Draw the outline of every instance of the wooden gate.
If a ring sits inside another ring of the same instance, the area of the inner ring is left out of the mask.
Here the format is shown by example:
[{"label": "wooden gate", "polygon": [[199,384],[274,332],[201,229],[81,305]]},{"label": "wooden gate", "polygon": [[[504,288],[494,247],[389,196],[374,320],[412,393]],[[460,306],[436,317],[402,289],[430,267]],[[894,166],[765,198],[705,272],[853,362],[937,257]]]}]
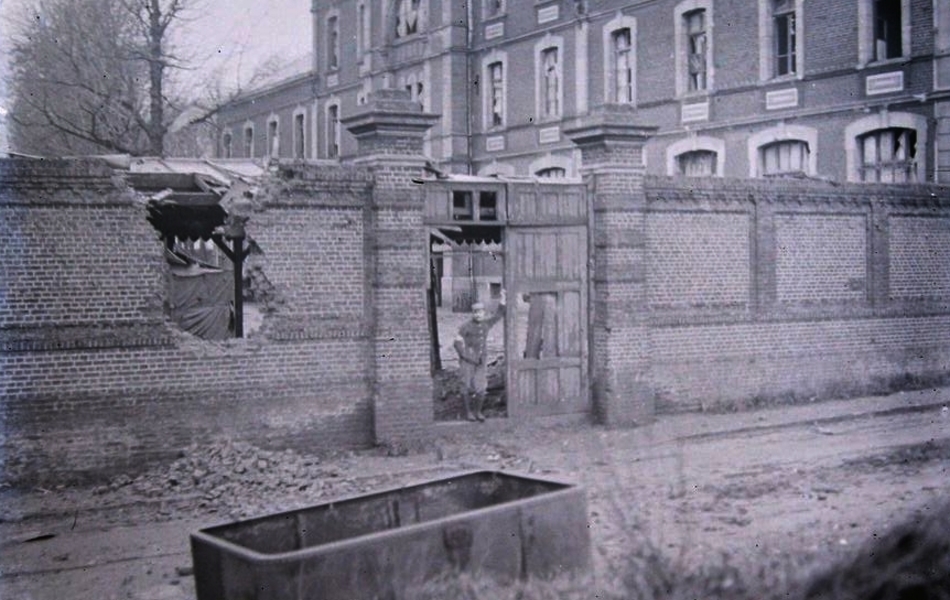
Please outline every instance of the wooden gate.
[{"label": "wooden gate", "polygon": [[567,414],[590,411],[590,399],[588,379],[588,221],[585,189],[579,184],[512,183],[507,188],[507,226],[505,230],[506,276],[509,309],[506,321],[507,387],[509,417]]}]

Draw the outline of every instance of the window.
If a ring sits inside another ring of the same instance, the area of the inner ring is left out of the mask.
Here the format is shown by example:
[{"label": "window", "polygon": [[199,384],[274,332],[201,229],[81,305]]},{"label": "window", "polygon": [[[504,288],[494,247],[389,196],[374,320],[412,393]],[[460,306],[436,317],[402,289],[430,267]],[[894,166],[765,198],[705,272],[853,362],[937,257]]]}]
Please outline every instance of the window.
[{"label": "window", "polygon": [[272,119],[268,121],[267,138],[267,150],[268,156],[275,158],[279,157],[279,123],[277,119]]},{"label": "window", "polygon": [[221,154],[223,158],[232,158],[232,136],[230,132],[228,132],[223,135],[222,140],[222,154]]},{"label": "window", "polygon": [[404,80],[403,87],[409,94],[410,98],[413,102],[417,102],[423,105],[423,109],[426,109],[424,74],[420,73],[416,74],[411,74]]},{"label": "window", "polygon": [[560,116],[560,67],[557,47],[544,49],[541,54],[541,109],[540,113],[542,118],[556,118]]},{"label": "window", "polygon": [[395,33],[397,38],[401,38],[418,33],[420,22],[420,0],[398,0],[398,7],[396,13],[396,29]]},{"label": "window", "polygon": [[716,152],[711,150],[694,150],[681,153],[676,158],[677,170],[678,174],[691,177],[706,176],[717,176],[717,161],[718,157]]},{"label": "window", "polygon": [[903,56],[902,29],[902,21],[901,0],[874,0],[873,29],[874,33],[873,60],[884,60]]},{"label": "window", "polygon": [[536,177],[541,178],[564,178],[567,176],[567,172],[565,168],[559,167],[548,167],[539,170],[535,172]]},{"label": "window", "polygon": [[761,147],[759,151],[760,173],[765,176],[804,173],[808,172],[810,152],[808,143],[800,140],[784,140],[771,143]]},{"label": "window", "polygon": [[760,81],[767,81],[771,78],[801,76],[804,64],[802,43],[804,39],[802,28],[804,19],[803,0],[759,0],[759,59]]},{"label": "window", "polygon": [[369,51],[371,44],[371,36],[369,16],[369,10],[365,3],[361,2],[357,8],[356,48],[358,58],[362,59],[362,56]]},{"label": "window", "polygon": [[775,76],[782,76],[796,73],[797,69],[796,61],[797,41],[795,0],[774,0],[773,9],[773,26],[774,36]]},{"label": "window", "polygon": [[505,116],[505,96],[504,73],[504,67],[502,62],[499,61],[488,64],[489,86],[488,102],[489,106],[488,127],[500,127],[504,126]]},{"label": "window", "polygon": [[910,8],[911,0],[858,0],[859,49],[860,63],[865,64],[875,61],[882,61],[909,56],[911,35],[910,18]]},{"label": "window", "polygon": [[498,221],[498,198],[496,192],[481,191],[477,193],[470,191],[457,191],[452,191],[452,218],[456,221]]},{"label": "window", "polygon": [[332,104],[327,106],[327,154],[328,158],[338,158],[340,153],[339,128],[339,105]]},{"label": "window", "polygon": [[666,149],[666,171],[668,175],[702,176],[723,177],[725,150],[725,142],[721,139],[708,136],[690,134],[684,138],[670,144]]},{"label": "window", "polygon": [[294,117],[294,157],[300,159],[305,158],[306,151],[305,120],[305,115],[302,113],[297,113]]},{"label": "window", "polygon": [[687,79],[685,88],[690,92],[707,90],[707,77],[708,65],[706,19],[706,10],[701,9],[686,13],[683,17],[686,36]]},{"label": "window", "polygon": [[254,134],[253,125],[247,125],[244,129],[244,138],[243,142],[244,146],[244,157],[249,158],[253,158],[254,155],[253,150]]},{"label": "window", "polygon": [[714,29],[713,0],[681,0],[674,8],[674,21],[677,25],[674,30],[675,41],[675,52],[674,61],[676,92],[678,96],[693,94],[704,94],[714,88]]},{"label": "window", "polygon": [[637,31],[637,23],[635,17],[619,14],[604,25],[603,33],[604,71],[604,101],[608,103],[631,104],[636,102],[637,67],[636,63]]},{"label": "window", "polygon": [[917,181],[917,134],[916,130],[897,127],[873,131],[858,137],[860,153],[860,181],[871,182],[900,183]]},{"label": "window", "polygon": [[484,14],[484,18],[490,18],[504,14],[505,10],[505,0],[484,0],[485,5]]},{"label": "window", "polygon": [[339,23],[338,17],[332,16],[327,21],[327,46],[326,50],[327,54],[327,69],[334,70],[339,68],[339,53],[340,49],[339,40]]},{"label": "window", "polygon": [[613,73],[614,86],[611,100],[617,103],[632,103],[634,98],[633,91],[634,80],[633,73],[633,61],[632,34],[630,28],[624,28],[611,33],[611,50],[612,58],[611,69]]}]

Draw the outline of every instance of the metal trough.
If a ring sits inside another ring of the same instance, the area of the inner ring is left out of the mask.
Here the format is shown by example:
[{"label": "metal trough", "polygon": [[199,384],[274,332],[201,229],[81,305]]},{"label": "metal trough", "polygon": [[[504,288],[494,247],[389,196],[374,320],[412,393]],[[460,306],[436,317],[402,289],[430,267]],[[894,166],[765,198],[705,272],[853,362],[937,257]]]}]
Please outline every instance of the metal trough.
[{"label": "metal trough", "polygon": [[589,568],[590,550],[585,494],[581,488],[567,483],[490,471],[479,471],[249,520],[203,529],[190,536],[198,600],[336,600],[371,599],[400,600],[410,598],[411,590],[442,573],[464,571],[488,575],[502,581],[538,577],[547,578],[562,572],[583,572]]}]

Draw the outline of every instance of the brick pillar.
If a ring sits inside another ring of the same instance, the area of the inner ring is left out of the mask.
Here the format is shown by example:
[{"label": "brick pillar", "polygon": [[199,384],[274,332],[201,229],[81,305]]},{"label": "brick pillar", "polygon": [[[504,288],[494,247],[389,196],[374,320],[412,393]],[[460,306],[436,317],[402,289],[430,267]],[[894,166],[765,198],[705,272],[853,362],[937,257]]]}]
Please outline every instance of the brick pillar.
[{"label": "brick pillar", "polygon": [[567,124],[563,132],[580,148],[582,159],[581,171],[592,193],[593,287],[591,298],[592,318],[591,368],[595,411],[602,422],[611,426],[623,426],[647,422],[653,418],[654,410],[653,394],[648,384],[649,365],[647,312],[645,286],[646,268],[646,245],[643,146],[657,128],[635,124],[636,112],[629,106],[609,105]]},{"label": "brick pillar", "polygon": [[421,105],[410,101],[407,92],[380,89],[362,110],[340,121],[358,140],[358,153],[352,163],[371,169],[375,181],[365,229],[367,275],[372,283],[368,306],[372,344],[371,376],[374,383],[374,433],[377,443],[397,444],[425,435],[434,420],[432,381],[430,369],[430,345],[426,306],[426,289],[429,274],[427,249],[428,235],[422,221],[424,205],[423,186],[416,183],[424,174],[423,135],[440,117],[423,113]]}]

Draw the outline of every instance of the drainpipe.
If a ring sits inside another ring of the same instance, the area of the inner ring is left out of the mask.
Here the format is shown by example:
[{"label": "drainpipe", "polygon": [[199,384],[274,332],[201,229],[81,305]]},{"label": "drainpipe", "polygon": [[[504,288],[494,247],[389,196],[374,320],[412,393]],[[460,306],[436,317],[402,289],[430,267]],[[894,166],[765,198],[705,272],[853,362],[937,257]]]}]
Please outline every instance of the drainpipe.
[{"label": "drainpipe", "polygon": [[467,170],[469,175],[473,174],[473,131],[472,120],[475,118],[472,109],[472,67],[471,63],[472,59],[473,29],[472,23],[473,17],[473,6],[474,0],[469,0],[466,4],[466,47],[465,51],[466,79],[466,146]]}]

